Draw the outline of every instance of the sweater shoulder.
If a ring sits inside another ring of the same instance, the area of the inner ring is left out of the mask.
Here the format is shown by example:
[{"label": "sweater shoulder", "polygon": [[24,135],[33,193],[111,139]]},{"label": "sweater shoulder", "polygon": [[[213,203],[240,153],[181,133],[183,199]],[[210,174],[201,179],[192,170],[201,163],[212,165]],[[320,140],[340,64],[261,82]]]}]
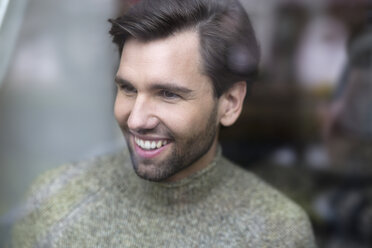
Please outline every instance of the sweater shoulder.
[{"label": "sweater shoulder", "polygon": [[118,153],[98,157],[84,161],[75,163],[65,164],[42,174],[37,178],[31,186],[27,194],[24,202],[21,206],[16,220],[12,230],[12,247],[31,247],[50,232],[55,224],[60,222],[81,205],[88,201],[93,196],[105,188],[109,187],[120,177],[125,177],[126,173],[127,153]]},{"label": "sweater shoulder", "polygon": [[255,241],[260,242],[255,244],[258,247],[264,246],[271,247],[316,247],[312,229],[310,222],[306,213],[299,205],[256,175],[226,160],[229,167],[232,172],[233,183],[229,187],[239,198],[234,215],[238,224],[236,225],[243,236],[251,241],[256,239],[252,237],[260,237]]},{"label": "sweater shoulder", "polygon": [[70,190],[74,191],[78,188],[87,193],[96,191],[103,187],[107,186],[112,180],[119,176],[125,176],[128,163],[127,153],[123,152],[118,153],[103,155],[79,162],[64,164],[56,168],[47,171],[38,176],[29,189],[26,195],[26,202],[32,200],[32,203],[41,204],[49,198],[66,190]]}]

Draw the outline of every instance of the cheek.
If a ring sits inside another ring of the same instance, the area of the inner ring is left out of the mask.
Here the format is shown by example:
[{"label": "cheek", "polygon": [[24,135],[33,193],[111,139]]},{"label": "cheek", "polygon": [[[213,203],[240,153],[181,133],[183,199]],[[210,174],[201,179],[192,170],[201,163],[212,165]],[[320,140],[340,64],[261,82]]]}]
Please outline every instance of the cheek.
[{"label": "cheek", "polygon": [[130,112],[130,108],[131,106],[130,102],[126,101],[118,95],[116,98],[114,106],[114,115],[118,123],[121,125],[125,124],[128,118]]},{"label": "cheek", "polygon": [[208,122],[209,116],[210,118],[211,111],[201,107],[193,107],[187,106],[189,107],[167,109],[167,111],[162,111],[161,116],[162,121],[175,135],[182,136],[189,136],[190,134],[199,130],[204,130]]}]

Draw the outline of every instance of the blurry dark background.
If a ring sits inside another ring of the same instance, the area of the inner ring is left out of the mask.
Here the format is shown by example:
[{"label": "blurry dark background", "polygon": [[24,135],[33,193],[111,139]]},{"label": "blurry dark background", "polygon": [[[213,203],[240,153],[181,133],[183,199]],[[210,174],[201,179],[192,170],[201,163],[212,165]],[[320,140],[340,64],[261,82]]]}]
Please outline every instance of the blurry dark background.
[{"label": "blurry dark background", "polygon": [[[371,2],[366,0],[310,0],[306,1],[272,0],[240,0],[250,16],[262,50],[261,71],[256,83],[250,85],[242,116],[234,126],[221,130],[221,142],[225,155],[246,168],[253,171],[282,191],[305,209],[311,218],[319,247],[332,248],[372,247],[372,6]],[[79,1],[35,0],[0,0],[0,247],[9,235],[9,229],[16,217],[26,189],[39,173],[64,163],[80,160],[121,149],[125,146],[122,136],[115,123],[113,116],[114,86],[113,77],[118,64],[118,54],[107,33],[110,27],[107,19],[118,15],[127,9],[136,0],[83,0]]]}]

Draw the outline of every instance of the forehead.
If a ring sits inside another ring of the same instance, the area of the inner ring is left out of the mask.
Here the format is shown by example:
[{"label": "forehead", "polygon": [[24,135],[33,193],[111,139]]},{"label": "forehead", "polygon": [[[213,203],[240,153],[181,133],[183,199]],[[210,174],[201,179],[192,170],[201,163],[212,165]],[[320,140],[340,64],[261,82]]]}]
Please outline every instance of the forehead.
[{"label": "forehead", "polygon": [[197,86],[204,82],[210,82],[209,78],[202,73],[201,68],[201,60],[199,50],[199,37],[196,31],[189,30],[178,33],[166,38],[147,42],[143,42],[135,39],[129,39],[124,45],[117,77],[125,79],[133,83],[144,83],[175,82],[184,86]]}]

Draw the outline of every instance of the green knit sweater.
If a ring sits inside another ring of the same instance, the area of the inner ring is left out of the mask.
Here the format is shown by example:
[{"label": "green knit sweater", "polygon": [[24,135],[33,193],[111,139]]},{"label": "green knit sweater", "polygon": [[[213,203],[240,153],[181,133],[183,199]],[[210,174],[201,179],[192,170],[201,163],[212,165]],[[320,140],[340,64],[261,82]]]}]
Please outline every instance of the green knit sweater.
[{"label": "green knit sweater", "polygon": [[250,247],[254,248],[267,247],[284,248],[315,247],[314,237],[306,214],[296,205],[257,177],[233,164],[218,153],[215,159],[208,167],[189,177],[175,183],[156,183],[147,181],[137,177],[132,168],[128,153],[124,153],[103,157],[86,162],[63,166],[49,172],[40,177],[31,189],[30,196],[25,206],[23,216],[13,228],[12,247],[178,247]]}]

